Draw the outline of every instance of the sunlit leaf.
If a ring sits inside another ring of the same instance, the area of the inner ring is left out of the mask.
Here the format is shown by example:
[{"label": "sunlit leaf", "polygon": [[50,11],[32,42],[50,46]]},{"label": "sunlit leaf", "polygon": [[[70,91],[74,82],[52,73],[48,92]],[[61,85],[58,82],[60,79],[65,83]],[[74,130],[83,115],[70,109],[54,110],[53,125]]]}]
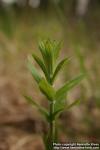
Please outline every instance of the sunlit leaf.
[{"label": "sunlit leaf", "polygon": [[39,57],[34,54],[32,54],[33,57],[40,67],[44,73],[46,78],[49,80],[49,76],[44,63],[43,62]]},{"label": "sunlit leaf", "polygon": [[50,100],[54,100],[55,95],[55,91],[53,87],[44,79],[42,79],[39,84],[39,87],[42,92],[48,99],[48,100],[52,101]]}]

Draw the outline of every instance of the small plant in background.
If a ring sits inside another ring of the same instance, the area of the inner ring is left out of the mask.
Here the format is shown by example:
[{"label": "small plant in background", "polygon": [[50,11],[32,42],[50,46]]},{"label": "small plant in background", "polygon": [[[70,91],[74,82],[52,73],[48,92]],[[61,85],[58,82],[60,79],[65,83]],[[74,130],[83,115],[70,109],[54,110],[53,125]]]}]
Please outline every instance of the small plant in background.
[{"label": "small plant in background", "polygon": [[80,82],[84,77],[84,75],[82,74],[67,82],[61,87],[59,89],[55,89],[54,86],[54,82],[56,79],[59,73],[62,69],[64,65],[68,63],[70,60],[69,58],[65,58],[60,62],[58,64],[58,59],[61,47],[61,43],[55,41],[49,40],[44,40],[46,41],[41,41],[39,44],[39,49],[41,53],[42,57],[42,58],[39,57],[34,54],[32,54],[32,57],[37,63],[43,72],[44,74],[43,78],[39,73],[32,63],[30,59],[28,61],[28,67],[37,83],[40,90],[46,97],[48,102],[49,110],[48,110],[42,106],[36,101],[35,101],[29,96],[25,96],[26,100],[32,104],[33,105],[37,107],[40,112],[45,118],[49,126],[48,134],[43,136],[45,137],[43,139],[45,145],[45,149],[48,150],[53,150],[53,144],[55,141],[56,143],[58,138],[57,133],[57,126],[56,122],[59,116],[62,112],[63,111],[68,109],[79,103],[79,100],[74,101],[74,102],[69,105],[66,102],[68,92],[74,87],[78,84],[80,83]]}]

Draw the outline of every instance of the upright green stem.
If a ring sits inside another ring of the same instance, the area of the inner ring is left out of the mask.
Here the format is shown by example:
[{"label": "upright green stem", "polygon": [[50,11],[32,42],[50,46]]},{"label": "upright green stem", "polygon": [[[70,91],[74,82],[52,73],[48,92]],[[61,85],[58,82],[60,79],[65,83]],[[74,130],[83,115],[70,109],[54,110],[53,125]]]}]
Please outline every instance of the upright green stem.
[{"label": "upright green stem", "polygon": [[54,126],[53,115],[54,107],[54,103],[52,100],[50,103],[50,107],[49,114],[50,114],[49,118],[50,116],[49,121],[49,129],[46,142],[45,145],[46,143],[46,150],[53,150],[54,134]]},{"label": "upright green stem", "polygon": [[51,149],[50,150],[54,149],[53,148],[53,144],[54,136],[53,138],[54,133],[53,129],[54,130],[53,124],[53,120],[52,115],[53,115],[53,111],[54,107],[53,109],[54,105],[53,100],[50,104],[50,126],[49,124],[50,128],[50,136],[49,134],[50,138],[50,145]]}]

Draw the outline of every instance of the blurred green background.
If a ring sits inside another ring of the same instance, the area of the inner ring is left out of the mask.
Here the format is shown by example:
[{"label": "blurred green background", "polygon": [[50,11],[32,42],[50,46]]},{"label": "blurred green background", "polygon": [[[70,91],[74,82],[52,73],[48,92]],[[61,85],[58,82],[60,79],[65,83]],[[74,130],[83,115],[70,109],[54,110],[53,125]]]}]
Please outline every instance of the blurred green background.
[{"label": "blurred green background", "polygon": [[[69,103],[76,99],[81,99],[81,104],[75,107],[69,111],[64,112],[60,117],[59,122],[59,137],[60,141],[89,142],[99,142],[100,140],[100,69],[100,8],[100,0],[18,0],[0,0],[0,150],[32,150],[42,150],[43,145],[41,140],[40,133],[44,132],[46,135],[47,129],[47,125],[39,114],[36,109],[31,108],[26,102],[22,95],[23,93],[27,93],[33,96],[34,99],[38,99],[42,105],[47,106],[45,98],[38,92],[38,88],[33,80],[30,73],[27,68],[27,58],[33,51],[38,54],[38,41],[42,39],[50,38],[59,41],[63,41],[63,44],[61,54],[61,58],[65,56],[71,57],[71,61],[67,67],[66,66],[58,79],[57,78],[56,86],[61,86],[65,81],[77,76],[80,72],[84,73],[84,71],[87,75],[86,79],[82,81],[80,85],[69,93],[68,98]],[[35,63],[36,67],[38,67]]]}]

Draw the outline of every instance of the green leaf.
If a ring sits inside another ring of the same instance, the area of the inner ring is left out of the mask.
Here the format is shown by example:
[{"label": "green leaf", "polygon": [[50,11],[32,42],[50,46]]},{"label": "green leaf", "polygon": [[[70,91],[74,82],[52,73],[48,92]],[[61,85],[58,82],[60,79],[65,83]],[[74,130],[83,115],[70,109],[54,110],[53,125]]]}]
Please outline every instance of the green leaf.
[{"label": "green leaf", "polygon": [[39,87],[42,92],[48,99],[49,100],[51,101],[54,100],[55,95],[55,91],[53,87],[44,79],[42,79],[39,84]]},{"label": "green leaf", "polygon": [[61,98],[63,99],[56,99],[56,101],[54,107],[54,112],[56,112],[62,110],[67,103],[66,99],[66,95],[65,95]]},{"label": "green leaf", "polygon": [[67,102],[66,100],[67,94],[66,92],[61,95],[60,96],[56,94],[55,98],[56,96],[55,100],[56,99],[54,107],[54,110],[57,111],[63,109],[64,105],[65,106]]},{"label": "green leaf", "polygon": [[52,56],[53,56],[52,53],[52,46],[50,42],[50,40],[48,40],[44,41],[42,43],[42,40],[39,44],[39,48],[43,58],[43,60],[47,69],[49,73],[49,75],[52,71],[52,62],[53,64],[52,59],[53,59]]},{"label": "green leaf", "polygon": [[28,61],[28,65],[27,63],[28,68],[32,74],[32,75],[38,84],[40,82],[41,78],[41,77],[36,69],[30,61]]},{"label": "green leaf", "polygon": [[68,82],[56,92],[56,99],[62,99],[63,96],[70,90],[80,83],[80,81],[84,78],[84,74],[82,74],[77,77],[73,79]]},{"label": "green leaf", "polygon": [[44,60],[45,60],[46,53],[45,50],[45,42],[41,41],[40,43],[39,41],[39,49],[41,53]]},{"label": "green leaf", "polygon": [[53,75],[52,82],[53,83],[56,77],[61,70],[62,68],[63,70],[63,66],[66,64],[64,63],[68,63],[70,59],[68,58],[66,58],[62,60],[58,65],[55,70],[55,71]]},{"label": "green leaf", "polygon": [[58,117],[60,113],[65,109],[62,108],[57,110],[52,114],[52,119],[55,120],[55,117]]},{"label": "green leaf", "polygon": [[75,101],[69,105],[66,106],[65,104],[61,106],[63,107],[59,109],[58,109],[53,113],[53,117],[52,117],[54,121],[55,117],[59,117],[60,113],[65,110],[67,110],[73,107],[74,106],[78,105],[79,103],[80,105],[80,100],[77,100]]},{"label": "green leaf", "polygon": [[33,106],[36,106],[39,111],[40,111],[42,115],[44,115],[47,120],[48,120],[49,116],[48,111],[37,103],[29,96],[24,96],[28,103],[29,103]]},{"label": "green leaf", "polygon": [[68,109],[67,110],[71,108],[76,105],[80,104],[80,100],[75,100],[74,102],[64,108],[64,109]]},{"label": "green leaf", "polygon": [[49,73],[52,74],[53,70],[53,49],[52,44],[48,39],[45,45],[46,55],[46,57],[47,61],[46,59],[47,68]]},{"label": "green leaf", "polygon": [[33,57],[40,67],[44,73],[47,80],[49,80],[49,76],[45,66],[43,62],[39,57],[34,54],[32,54]]}]

